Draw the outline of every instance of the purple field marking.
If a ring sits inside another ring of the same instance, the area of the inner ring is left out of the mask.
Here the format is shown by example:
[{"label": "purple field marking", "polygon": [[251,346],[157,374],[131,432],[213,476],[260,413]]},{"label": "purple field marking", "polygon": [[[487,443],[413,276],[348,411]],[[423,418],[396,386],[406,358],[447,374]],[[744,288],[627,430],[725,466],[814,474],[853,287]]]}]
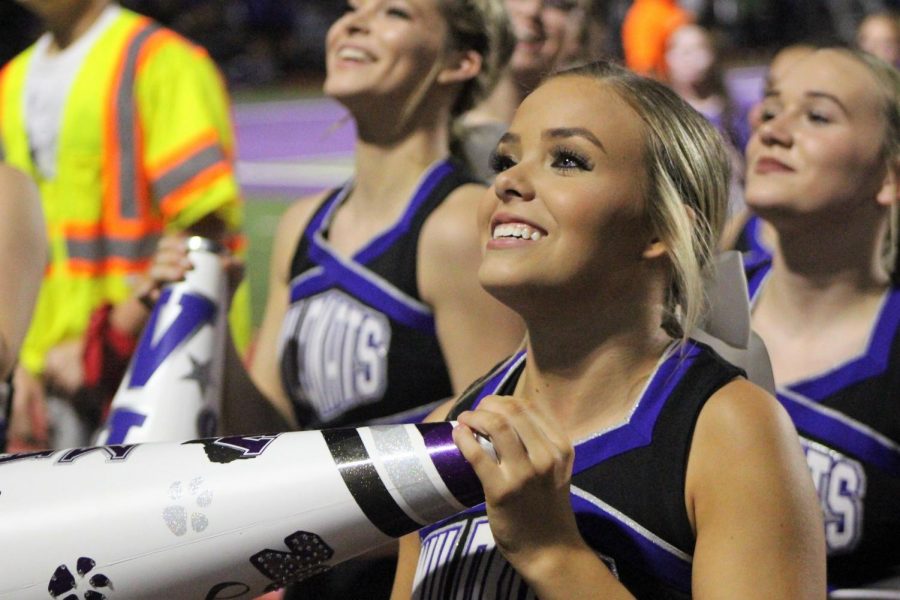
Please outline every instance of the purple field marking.
[{"label": "purple field marking", "polygon": [[[238,171],[244,193],[249,196],[295,197],[316,192],[343,179],[334,175],[334,167],[348,164],[352,156],[355,139],[355,128],[352,120],[346,119],[346,110],[329,98],[236,105],[234,109],[235,126],[238,148]],[[321,179],[309,174],[316,171],[316,165],[323,165]],[[298,166],[296,177],[287,172],[293,162]],[[349,171],[342,167],[341,172]]]},{"label": "purple field marking", "polygon": [[[338,184],[350,173],[349,166],[355,141],[355,127],[343,107],[331,99],[324,97],[273,102],[238,104],[234,105],[234,115],[239,166],[239,176],[245,195],[290,198],[313,193]],[[736,105],[746,110],[761,98],[766,67],[741,67],[728,70],[726,74],[727,86]],[[291,173],[292,163],[298,167],[295,173]],[[321,177],[316,177],[316,170],[322,168]]]},{"label": "purple field marking", "polygon": [[250,160],[295,159],[332,154],[352,154],[355,137],[355,128],[352,120],[339,124],[346,114],[346,110],[333,101],[326,99],[235,106],[235,123],[238,142],[238,160]]}]

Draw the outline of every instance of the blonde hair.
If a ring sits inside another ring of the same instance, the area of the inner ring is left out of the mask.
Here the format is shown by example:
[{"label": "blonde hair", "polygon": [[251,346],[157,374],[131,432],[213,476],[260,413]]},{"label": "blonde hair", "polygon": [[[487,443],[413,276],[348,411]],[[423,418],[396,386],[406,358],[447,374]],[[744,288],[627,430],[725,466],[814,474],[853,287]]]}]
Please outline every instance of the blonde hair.
[{"label": "blonde hair", "polygon": [[[900,162],[900,72],[894,67],[880,58],[861,50],[841,47],[830,47],[821,49],[837,52],[856,61],[867,69],[876,81],[882,104],[882,114],[885,125],[881,152],[887,168],[896,168]],[[900,284],[900,206],[895,202],[891,205],[889,226],[883,246],[883,260],[886,268],[895,284]]]},{"label": "blonde hair", "polygon": [[666,246],[671,264],[671,280],[666,293],[662,326],[671,337],[684,339],[701,320],[705,305],[705,280],[712,275],[712,257],[725,220],[730,178],[730,161],[721,136],[708,121],[665,85],[604,60],[556,73],[552,77],[575,75],[593,77],[607,85],[635,111],[643,122],[646,134],[645,163],[648,185],[645,191],[648,216],[655,233]]},{"label": "blonde hair", "polygon": [[469,49],[474,50],[481,55],[483,60],[481,70],[477,76],[466,82],[451,111],[453,117],[461,116],[490,94],[510,59],[516,43],[516,39],[502,0],[440,0],[440,6],[449,27],[451,50]]},{"label": "blonde hair", "polygon": [[435,0],[447,26],[448,34],[444,51],[405,106],[402,122],[418,109],[443,67],[443,56],[452,51],[473,50],[482,56],[482,64],[478,74],[464,83],[451,108],[451,123],[489,94],[497,83],[515,48],[516,40],[502,0]]}]

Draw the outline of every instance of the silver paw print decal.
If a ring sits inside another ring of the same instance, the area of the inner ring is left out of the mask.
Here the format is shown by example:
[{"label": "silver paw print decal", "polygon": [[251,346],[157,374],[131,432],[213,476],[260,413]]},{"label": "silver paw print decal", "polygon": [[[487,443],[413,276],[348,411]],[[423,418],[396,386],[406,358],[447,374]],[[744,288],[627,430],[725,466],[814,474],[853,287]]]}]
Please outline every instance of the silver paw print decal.
[{"label": "silver paw print decal", "polygon": [[204,531],[209,524],[207,516],[199,509],[204,509],[211,504],[213,496],[212,491],[204,487],[204,479],[200,477],[194,477],[186,485],[180,480],[172,483],[169,488],[168,495],[171,500],[178,503],[165,507],[163,511],[163,517],[164,521],[172,533],[177,536],[182,536],[186,534],[189,528],[194,532],[198,533]]}]

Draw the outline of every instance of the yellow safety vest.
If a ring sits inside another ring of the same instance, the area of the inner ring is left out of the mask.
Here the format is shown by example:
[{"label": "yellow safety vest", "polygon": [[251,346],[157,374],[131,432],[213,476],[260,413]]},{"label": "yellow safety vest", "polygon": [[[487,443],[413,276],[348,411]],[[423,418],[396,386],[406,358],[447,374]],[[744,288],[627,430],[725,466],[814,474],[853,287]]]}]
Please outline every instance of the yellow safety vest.
[{"label": "yellow safety vest", "polygon": [[[32,175],[40,187],[52,253],[20,360],[31,372],[42,372],[45,352],[62,341],[82,336],[93,309],[106,302],[118,303],[128,297],[134,276],[148,268],[158,239],[168,227],[180,231],[215,211],[237,232],[242,218],[240,195],[233,171],[234,138],[227,95],[219,72],[204,50],[146,18],[124,9],[89,50],[67,96],[59,132],[56,176],[44,179],[32,161],[25,119],[25,84],[34,53],[33,45],[0,70],[0,158]],[[236,298],[232,311],[232,326],[240,348],[249,338],[249,299],[245,291]]]}]

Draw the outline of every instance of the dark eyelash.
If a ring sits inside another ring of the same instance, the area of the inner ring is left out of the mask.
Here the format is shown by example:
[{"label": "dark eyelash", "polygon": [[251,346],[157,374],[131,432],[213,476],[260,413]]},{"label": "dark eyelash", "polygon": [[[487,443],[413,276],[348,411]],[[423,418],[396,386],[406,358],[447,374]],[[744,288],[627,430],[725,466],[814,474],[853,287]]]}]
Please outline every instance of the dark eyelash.
[{"label": "dark eyelash", "polygon": [[[554,167],[564,169],[569,169],[578,168],[589,171],[593,169],[593,163],[586,155],[566,147],[559,146],[552,149],[551,153],[554,163]],[[578,166],[556,166],[556,162],[563,158],[572,160]]]},{"label": "dark eyelash", "polygon": [[490,155],[488,163],[492,172],[496,174],[501,172],[509,168],[514,164],[511,158],[507,155],[494,150]]}]

